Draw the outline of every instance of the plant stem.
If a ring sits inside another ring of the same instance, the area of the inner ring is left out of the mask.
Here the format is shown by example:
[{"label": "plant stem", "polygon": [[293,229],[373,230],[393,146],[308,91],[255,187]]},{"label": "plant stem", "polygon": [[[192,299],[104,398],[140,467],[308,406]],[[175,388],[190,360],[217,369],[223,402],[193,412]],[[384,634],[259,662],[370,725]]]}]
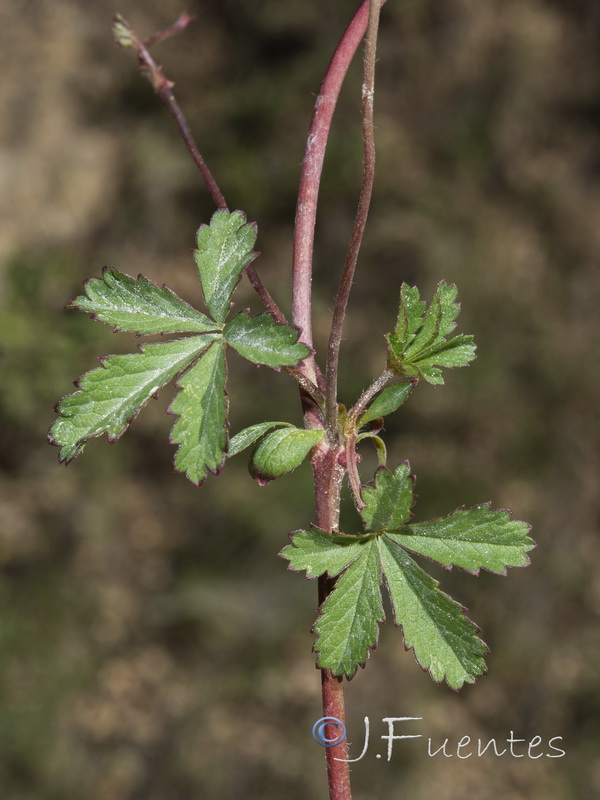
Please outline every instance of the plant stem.
[{"label": "plant stem", "polygon": [[[316,100],[309,129],[301,173],[296,212],[294,238],[293,269],[292,321],[300,329],[302,341],[312,347],[311,291],[314,238],[319,188],[326,148],[336,103],[349,66],[367,29],[370,0],[364,0],[348,26],[337,47],[330,62]],[[380,0],[382,5],[387,0]]]},{"label": "plant stem", "polygon": [[[316,513],[316,525],[326,531],[338,530],[339,518],[340,498],[344,469],[340,462],[340,450],[332,446],[325,440],[325,445],[316,448],[312,460],[312,464],[315,487]],[[326,748],[326,757],[330,800],[351,800],[349,765],[346,761],[338,759],[348,759],[348,751],[347,740],[336,746]],[[321,669],[323,716],[336,718],[345,723],[344,685],[342,677],[334,676],[329,669]],[[318,580],[319,602],[320,606],[325,601],[333,587],[335,580],[322,575]]]},{"label": "plant stem", "polygon": [[[373,10],[375,0],[364,0],[347,28],[334,53],[317,97],[309,130],[299,186],[294,235],[292,321],[299,328],[301,340],[312,347],[311,287],[315,224],[319,190],[325,152],[335,106],[350,63],[367,29],[369,16],[378,18],[379,7],[386,0],[377,0],[377,9]],[[345,469],[343,465],[344,446],[340,443],[337,414],[330,414],[326,426],[327,436],[313,452],[311,459],[315,489],[316,523],[321,528],[329,531],[338,530],[341,487]],[[347,741],[326,749],[327,770],[330,800],[351,800],[351,793]],[[329,669],[321,669],[323,716],[335,717],[345,723],[345,713],[343,677],[335,676]],[[320,427],[324,422],[321,416],[301,392],[306,428]],[[322,575],[319,579],[319,605],[324,603],[335,585],[335,580]],[[318,373],[314,359],[309,369],[316,383]],[[325,385],[326,395],[329,388],[327,379]]]},{"label": "plant stem", "polygon": [[349,484],[357,510],[360,512],[365,506],[361,492],[361,483],[357,465],[358,459],[356,452],[357,435],[355,431],[345,434],[345,460]]},{"label": "plant stem", "polygon": [[[222,209],[229,208],[217,182],[205,161],[196,143],[185,116],[172,91],[174,83],[165,76],[148,51],[150,45],[174,35],[184,30],[195,17],[183,12],[174,24],[141,40],[132,28],[121,15],[116,15],[113,29],[116,39],[122,46],[135,48],[142,73],[146,76],[174,119],[187,149],[202,177],[217,208]],[[287,319],[264,285],[254,265],[250,264],[245,271],[249,281],[267,309],[278,323],[287,324]],[[301,367],[284,368],[318,406],[324,406],[323,392],[307,374],[304,363]],[[318,371],[317,376],[322,377]]]},{"label": "plant stem", "polygon": [[347,417],[347,426],[355,428],[358,421],[366,409],[370,401],[398,376],[390,369],[386,369],[361,395],[356,403],[349,411]]},{"label": "plant stem", "polygon": [[371,199],[374,180],[375,162],[375,147],[373,121],[373,103],[377,37],[379,24],[380,0],[370,0],[368,25],[365,43],[364,65],[362,95],[362,129],[364,154],[362,182],[356,216],[335,304],[328,347],[326,374],[326,424],[331,427],[337,418],[337,391],[339,355],[344,320],[359,253],[366,225]]}]

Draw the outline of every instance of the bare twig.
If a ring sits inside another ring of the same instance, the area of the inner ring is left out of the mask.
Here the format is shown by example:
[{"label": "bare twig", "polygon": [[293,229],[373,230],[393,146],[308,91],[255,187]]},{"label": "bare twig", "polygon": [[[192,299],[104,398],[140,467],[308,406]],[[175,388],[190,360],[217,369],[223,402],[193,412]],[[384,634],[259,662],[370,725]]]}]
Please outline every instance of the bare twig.
[{"label": "bare twig", "polygon": [[370,0],[368,29],[366,34],[362,94],[362,125],[364,156],[362,185],[353,229],[334,309],[328,348],[326,376],[326,425],[330,429],[337,424],[337,389],[339,354],[344,319],[369,210],[374,179],[375,161],[375,148],[373,122],[373,102],[377,38],[381,0]]},{"label": "bare twig", "polygon": [[208,189],[215,204],[219,208],[227,208],[227,203],[215,179],[207,165],[196,144],[185,117],[172,91],[174,83],[167,78],[151,56],[148,50],[148,44],[165,38],[165,31],[169,31],[166,35],[173,35],[183,30],[192,19],[189,15],[184,15],[170,28],[148,37],[145,41],[140,39],[135,32],[122,16],[117,15],[114,22],[113,31],[118,42],[124,46],[132,47],[136,50],[142,73],[147,77],[156,92],[165,104],[175,121],[185,144]]}]

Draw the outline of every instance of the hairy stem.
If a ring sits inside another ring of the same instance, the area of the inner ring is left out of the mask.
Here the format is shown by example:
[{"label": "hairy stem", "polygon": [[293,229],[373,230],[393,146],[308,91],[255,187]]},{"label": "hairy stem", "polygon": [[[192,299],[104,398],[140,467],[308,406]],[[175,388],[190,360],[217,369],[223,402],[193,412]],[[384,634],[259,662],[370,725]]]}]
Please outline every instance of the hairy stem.
[{"label": "hairy stem", "polygon": [[393,381],[398,376],[390,369],[386,369],[361,395],[356,403],[349,411],[347,417],[347,426],[355,428],[358,421],[366,409],[371,400],[381,391]]},{"label": "hairy stem", "polygon": [[335,304],[328,347],[326,375],[326,425],[331,428],[337,418],[337,390],[339,355],[344,320],[359,253],[365,229],[370,205],[374,180],[375,162],[375,147],[373,121],[373,103],[377,38],[381,0],[370,0],[368,25],[365,43],[364,65],[362,95],[362,129],[364,154],[362,183],[354,225]]},{"label": "hairy stem", "polygon": [[[292,321],[300,329],[302,341],[312,347],[311,289],[314,236],[319,189],[325,153],[335,107],[348,68],[367,29],[370,0],[364,0],[341,38],[328,67],[316,100],[308,134],[299,187],[295,221],[293,267]],[[310,368],[314,371],[314,359]]]}]

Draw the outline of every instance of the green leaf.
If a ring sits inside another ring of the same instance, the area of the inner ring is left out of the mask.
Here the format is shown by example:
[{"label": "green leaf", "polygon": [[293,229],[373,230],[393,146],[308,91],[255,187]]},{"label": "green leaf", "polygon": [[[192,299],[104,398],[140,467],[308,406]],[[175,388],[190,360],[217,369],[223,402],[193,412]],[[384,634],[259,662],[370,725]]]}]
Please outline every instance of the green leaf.
[{"label": "green leaf", "polygon": [[408,398],[417,383],[410,381],[405,381],[386,388],[378,395],[359,421],[359,428],[372,421],[390,414],[397,410]]},{"label": "green leaf", "polygon": [[413,496],[413,484],[408,463],[403,463],[392,473],[384,468],[378,469],[373,486],[365,487],[363,497],[367,504],[361,513],[370,534],[352,536],[313,528],[290,533],[291,543],[279,554],[289,561],[289,569],[304,570],[310,579],[327,573],[330,577],[339,576],[331,593],[322,606],[314,629],[318,636],[315,646],[319,666],[329,668],[337,675],[352,676],[377,641],[377,624],[384,620],[381,604],[380,589],[383,575],[389,592],[396,623],[403,628],[406,647],[413,648],[418,661],[437,682],[444,680],[455,690],[485,672],[484,655],[487,648],[478,636],[478,627],[464,615],[462,607],[438,588],[438,583],[418,566],[405,550],[411,550],[447,566],[457,565],[476,573],[482,568],[505,574],[507,566],[522,566],[528,563],[527,553],[535,545],[528,537],[529,527],[526,523],[511,519],[510,512],[504,510],[492,511],[489,503],[470,509],[459,509],[447,517],[422,523],[408,524]]},{"label": "green leaf", "polygon": [[111,442],[119,438],[144,405],[161,388],[189,365],[200,352],[210,344],[212,334],[141,346],[139,353],[104,357],[101,361],[101,367],[86,374],[78,382],[78,391],[63,398],[56,407],[61,416],[50,429],[49,438],[50,442],[61,447],[59,460],[68,462],[78,455],[87,439],[106,433]]},{"label": "green leaf", "polygon": [[432,384],[443,384],[442,372],[436,367],[442,366],[451,368],[465,366],[469,364],[475,357],[475,347],[473,343],[473,337],[468,335],[459,335],[446,342],[441,342],[419,358],[418,363],[418,368],[424,378]]},{"label": "green leaf", "polygon": [[230,212],[221,208],[213,214],[210,224],[201,226],[197,234],[198,249],[194,252],[207,307],[214,318],[220,323],[224,322],[229,311],[231,297],[243,271],[257,255],[253,250],[257,233],[256,224],[246,223],[245,214],[240,211]]},{"label": "green leaf", "polygon": [[218,330],[220,326],[182,300],[164,285],[161,289],[142,275],[135,279],[111,267],[104,267],[102,279],[92,278],[84,283],[85,294],[74,299],[69,306],[92,314],[95,319],[110,324],[118,331],[133,331],[139,334],[152,334],[182,332],[194,332],[201,333]]},{"label": "green leaf", "polygon": [[308,430],[286,427],[274,431],[263,438],[258,444],[251,455],[249,467],[251,475],[262,485],[267,483],[299,466],[311,450],[324,436],[324,430]]},{"label": "green leaf", "polygon": [[361,511],[361,515],[367,530],[375,531],[395,529],[401,526],[410,518],[414,495],[414,482],[410,474],[410,466],[408,462],[404,462],[392,473],[384,467],[380,467],[376,472],[373,486],[364,486],[362,493],[363,499],[366,505]]},{"label": "green leaf", "polygon": [[227,456],[231,457],[237,454],[256,442],[266,433],[273,428],[278,427],[288,427],[293,428],[294,426],[286,422],[266,422],[259,423],[244,429],[234,436],[230,441]]},{"label": "green leaf", "polygon": [[401,300],[395,333],[402,342],[410,343],[421,325],[426,306],[424,302],[420,300],[420,294],[417,287],[411,287],[407,284],[403,283],[401,289]]},{"label": "green leaf", "polygon": [[401,290],[400,309],[395,330],[387,336],[390,351],[389,364],[401,376],[416,379],[422,378],[433,384],[440,384],[444,382],[440,367],[455,367],[466,366],[475,356],[475,348],[472,336],[462,335],[447,340],[446,338],[455,328],[455,320],[460,310],[459,304],[455,302],[457,294],[456,287],[441,281],[429,307],[426,311],[417,289],[403,284]]},{"label": "green leaf", "polygon": [[167,411],[180,416],[171,433],[171,442],[179,445],[175,458],[175,469],[186,474],[190,481],[199,487],[210,472],[217,474],[223,466],[227,442],[227,421],[226,370],[223,341],[214,341],[201,357],[178,381],[179,391]]},{"label": "green leaf", "polygon": [[413,648],[419,664],[428,671],[436,682],[441,682],[444,678],[451,688],[458,689],[466,682],[473,683],[476,677],[485,673],[486,667],[483,656],[487,650],[485,643],[477,636],[478,628],[463,613],[462,607],[437,588],[439,584],[419,567],[392,538],[385,534],[377,538],[383,571],[388,586],[396,623],[402,626],[406,648]]},{"label": "green leaf", "polygon": [[338,574],[362,554],[364,546],[373,538],[368,536],[350,536],[343,534],[327,532],[312,526],[310,530],[299,530],[290,534],[291,544],[282,549],[280,555],[289,561],[290,568],[297,571],[305,570],[309,578],[317,577],[326,573],[332,577]]},{"label": "green leaf", "polygon": [[263,365],[278,369],[282,366],[297,366],[311,353],[310,349],[304,344],[298,341],[299,334],[297,330],[291,326],[277,323],[269,313],[263,313],[253,317],[246,312],[241,312],[228,322],[224,329],[224,336],[227,343],[246,359],[256,364]]},{"label": "green leaf", "polygon": [[321,615],[315,623],[314,630],[317,635],[315,649],[319,654],[317,663],[320,668],[328,668],[336,675],[345,674],[349,679],[354,675],[358,666],[366,662],[370,649],[376,645],[378,633],[378,623],[384,620],[380,589],[381,574],[379,557],[376,540],[370,537],[362,547],[362,553],[348,568],[339,579],[331,593],[321,607]]},{"label": "green leaf", "polygon": [[459,509],[444,518],[408,525],[405,532],[389,533],[389,538],[405,548],[425,556],[447,567],[457,566],[477,574],[481,568],[500,574],[506,574],[506,568],[524,566],[530,562],[527,553],[536,545],[527,535],[531,527],[527,523],[512,519],[509,510],[492,510],[490,503],[468,509]]}]

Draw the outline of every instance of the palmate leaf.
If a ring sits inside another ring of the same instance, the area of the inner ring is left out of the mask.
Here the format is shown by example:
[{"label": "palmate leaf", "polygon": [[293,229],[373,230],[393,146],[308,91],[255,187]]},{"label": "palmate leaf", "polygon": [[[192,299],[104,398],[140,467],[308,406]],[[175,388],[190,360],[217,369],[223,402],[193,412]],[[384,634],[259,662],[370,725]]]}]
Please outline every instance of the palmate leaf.
[{"label": "palmate leaf", "polygon": [[67,463],[80,453],[87,439],[106,433],[111,442],[119,438],[144,404],[179,373],[188,367],[192,362],[210,343],[213,337],[211,333],[163,343],[142,345],[137,353],[111,356],[101,359],[102,366],[84,375],[78,382],[78,391],[63,398],[56,407],[60,416],[50,429],[49,438],[50,442],[61,447],[59,459]]},{"label": "palmate leaf", "polygon": [[[246,223],[244,212],[220,209],[199,229],[195,254],[206,304],[214,320],[191,307],[165,286],[159,287],[140,274],[136,279],[111,267],[104,268],[102,279],[87,280],[84,293],[72,301],[71,306],[91,314],[94,318],[112,325],[115,330],[149,334],[189,333],[191,338],[144,346],[138,353],[101,358],[102,367],[81,377],[77,392],[61,400],[57,408],[60,415],[50,430],[49,441],[61,447],[60,460],[69,462],[81,451],[87,439],[107,433],[111,442],[118,438],[152,395],[180,374],[179,391],[168,410],[179,417],[172,430],[172,442],[179,445],[175,458],[175,469],[184,472],[191,481],[199,486],[210,472],[219,473],[227,454],[227,409],[225,352],[227,344],[253,363],[274,368],[298,366],[312,351],[298,340],[298,331],[290,325],[277,323],[269,313],[252,316],[243,311],[225,325],[233,291],[243,271],[255,256],[256,225]],[[260,482],[266,482],[296,467],[323,435],[323,431],[294,431],[293,437],[259,443],[253,456],[252,471]],[[258,441],[273,428],[285,427],[287,423],[263,423],[240,433],[233,443],[232,454]]]},{"label": "palmate leaf", "polygon": [[460,335],[449,339],[445,338],[454,330],[460,307],[456,300],[457,290],[455,286],[441,282],[428,309],[420,299],[418,289],[403,284],[401,290],[399,315],[394,331],[387,335],[390,353],[389,364],[401,376],[416,379],[422,378],[433,384],[443,384],[444,380],[439,367],[455,367],[466,366],[475,356],[475,348],[472,336]]},{"label": "palmate leaf", "polygon": [[198,486],[206,479],[208,472],[218,473],[224,464],[227,444],[227,421],[226,366],[222,339],[211,344],[196,363],[184,373],[177,383],[180,390],[167,411],[180,416],[171,433],[171,442],[179,445],[174,462],[176,471],[184,472],[191,482]]},{"label": "palmate leaf", "polygon": [[111,325],[118,331],[131,331],[140,334],[155,334],[181,332],[200,333],[219,330],[220,326],[182,300],[165,286],[159,287],[142,275],[136,279],[119,271],[112,267],[104,267],[102,279],[92,278],[84,283],[85,294],[76,298],[71,302],[70,307],[90,313],[94,318]]},{"label": "palmate leaf", "polygon": [[224,337],[228,344],[245,358],[255,364],[268,366],[277,369],[283,366],[297,366],[312,352],[305,344],[298,342],[299,332],[291,326],[277,323],[269,313],[262,313],[252,317],[246,312],[241,312],[230,320],[224,328]]},{"label": "palmate leaf", "polygon": [[209,225],[202,225],[197,232],[197,248],[195,255],[206,305],[214,319],[221,323],[225,322],[230,306],[231,296],[243,271],[257,255],[253,250],[257,234],[256,225],[247,222],[244,213],[240,211],[230,212],[221,208],[213,214]]},{"label": "palmate leaf", "polygon": [[407,648],[413,647],[418,662],[438,681],[445,679],[452,688],[460,688],[464,682],[472,682],[486,670],[482,656],[487,647],[477,636],[477,627],[464,616],[461,606],[439,590],[436,582],[384,533],[358,536],[331,534],[314,528],[309,531],[298,531],[291,535],[292,541],[281,553],[295,570],[305,569],[308,577],[342,573],[333,590],[322,606],[314,628],[317,638],[314,648],[318,655],[318,667],[331,669],[334,674],[352,677],[359,666],[364,665],[377,640],[378,623],[384,621],[380,588],[383,576],[388,587],[396,621],[403,629]]},{"label": "palmate leaf", "polygon": [[[406,461],[392,473],[385,468],[378,469],[373,484],[363,488],[363,498],[366,504],[361,513],[368,533],[354,536],[315,529],[291,533],[291,543],[281,553],[293,570],[305,570],[309,579],[326,573],[331,577],[340,576],[315,625],[318,666],[330,668],[336,674],[351,677],[359,665],[364,665],[371,647],[375,647],[377,623],[382,620],[379,601],[374,599],[383,577],[390,593],[396,623],[403,627],[406,647],[413,648],[418,661],[436,681],[444,680],[455,689],[483,674],[485,645],[478,637],[476,626],[464,616],[462,607],[438,589],[438,583],[415,563],[406,550],[424,555],[445,566],[457,565],[475,573],[481,568],[504,574],[507,566],[522,566],[528,563],[527,552],[535,545],[528,537],[529,525],[511,518],[507,510],[492,511],[488,503],[472,509],[460,509],[442,519],[410,524],[413,488],[410,466]],[[371,621],[356,618],[371,613]]]}]

